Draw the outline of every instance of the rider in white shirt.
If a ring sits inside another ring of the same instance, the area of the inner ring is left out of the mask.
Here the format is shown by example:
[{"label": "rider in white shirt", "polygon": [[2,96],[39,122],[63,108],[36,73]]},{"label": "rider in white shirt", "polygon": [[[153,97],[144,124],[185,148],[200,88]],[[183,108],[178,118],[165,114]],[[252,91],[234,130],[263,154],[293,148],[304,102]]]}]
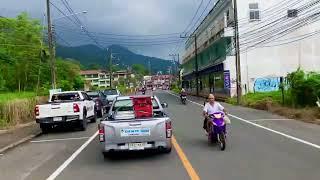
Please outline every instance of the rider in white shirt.
[{"label": "rider in white shirt", "polygon": [[203,115],[205,118],[204,122],[203,127],[205,130],[206,135],[208,132],[209,123],[208,122],[209,115],[210,115],[216,112],[220,112],[223,111],[226,115],[227,113],[224,107],[219,103],[215,101],[215,98],[213,94],[209,94],[208,99],[208,101],[205,105],[203,109]]}]

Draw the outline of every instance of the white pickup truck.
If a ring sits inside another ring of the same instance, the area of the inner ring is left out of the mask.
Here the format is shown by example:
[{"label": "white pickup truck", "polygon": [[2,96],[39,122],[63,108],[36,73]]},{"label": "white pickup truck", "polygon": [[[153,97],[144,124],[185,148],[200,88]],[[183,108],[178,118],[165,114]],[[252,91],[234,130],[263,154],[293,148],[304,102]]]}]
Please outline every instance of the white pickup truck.
[{"label": "white pickup truck", "polygon": [[72,123],[80,126],[81,130],[86,130],[88,119],[91,119],[91,123],[96,121],[95,107],[95,103],[91,99],[85,92],[79,91],[68,91],[55,93],[49,98],[49,103],[40,105],[36,105],[35,110],[36,122],[40,124],[40,127],[45,134],[52,128],[57,125],[63,125],[68,123],[70,124]]}]

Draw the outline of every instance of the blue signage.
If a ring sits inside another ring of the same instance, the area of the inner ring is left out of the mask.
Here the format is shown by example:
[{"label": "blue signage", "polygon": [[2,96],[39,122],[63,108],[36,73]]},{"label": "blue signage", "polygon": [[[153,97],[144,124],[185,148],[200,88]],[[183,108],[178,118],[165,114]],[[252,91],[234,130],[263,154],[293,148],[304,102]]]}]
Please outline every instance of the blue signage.
[{"label": "blue signage", "polygon": [[224,88],[226,89],[230,89],[231,87],[230,72],[231,71],[228,70],[224,71]]}]

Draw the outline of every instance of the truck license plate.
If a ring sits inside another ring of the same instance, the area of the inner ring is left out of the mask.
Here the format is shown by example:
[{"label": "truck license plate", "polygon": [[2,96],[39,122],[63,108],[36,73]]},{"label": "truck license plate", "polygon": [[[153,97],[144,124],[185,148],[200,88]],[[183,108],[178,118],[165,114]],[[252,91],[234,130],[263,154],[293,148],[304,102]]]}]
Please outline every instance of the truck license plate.
[{"label": "truck license plate", "polygon": [[122,137],[131,136],[150,136],[150,128],[140,128],[138,129],[121,129],[121,135]]},{"label": "truck license plate", "polygon": [[144,150],[144,143],[129,143],[129,150]]},{"label": "truck license plate", "polygon": [[55,117],[54,116],[53,121],[57,122],[58,121],[62,121],[62,117]]}]

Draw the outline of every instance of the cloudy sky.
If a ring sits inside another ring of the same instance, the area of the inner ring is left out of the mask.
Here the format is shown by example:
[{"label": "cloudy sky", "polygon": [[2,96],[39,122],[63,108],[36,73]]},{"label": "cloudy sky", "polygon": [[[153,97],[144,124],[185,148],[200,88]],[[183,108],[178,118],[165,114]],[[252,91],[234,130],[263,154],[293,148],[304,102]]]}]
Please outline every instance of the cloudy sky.
[{"label": "cloudy sky", "polygon": [[[86,14],[78,14],[77,16],[90,34],[91,38],[81,30],[81,25],[75,21],[75,16],[59,19],[54,22],[56,31],[59,37],[58,43],[65,44],[74,46],[82,44],[94,44],[92,38],[97,40],[97,43],[105,47],[111,44],[118,44],[126,46],[132,51],[146,55],[169,59],[168,53],[183,53],[183,43],[179,37],[179,33],[183,32],[190,22],[202,0],[66,0],[75,13],[87,11]],[[43,22],[43,15],[46,11],[45,0],[0,0],[0,16],[13,17],[23,11],[28,12],[31,17],[40,19]],[[194,21],[190,27],[191,29],[197,21],[202,19],[212,7],[215,0],[203,0],[202,4]],[[65,15],[70,15],[62,0],[50,0],[53,4],[51,6],[53,19],[63,16],[54,6],[58,7]],[[179,46],[181,50],[175,51]]]}]

